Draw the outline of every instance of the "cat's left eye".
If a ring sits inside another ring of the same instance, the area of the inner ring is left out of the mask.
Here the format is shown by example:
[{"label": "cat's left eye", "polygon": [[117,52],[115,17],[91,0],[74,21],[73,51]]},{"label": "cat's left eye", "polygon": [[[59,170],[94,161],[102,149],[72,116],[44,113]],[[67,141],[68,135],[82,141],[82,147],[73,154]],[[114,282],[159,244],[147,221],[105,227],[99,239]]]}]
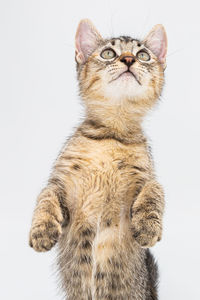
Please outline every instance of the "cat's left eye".
[{"label": "cat's left eye", "polygon": [[150,56],[147,52],[143,51],[141,51],[137,53],[138,60],[139,59],[143,61],[147,61],[150,60]]},{"label": "cat's left eye", "polygon": [[110,49],[106,49],[101,52],[100,56],[105,59],[111,59],[115,57],[116,55],[115,51],[109,48]]}]

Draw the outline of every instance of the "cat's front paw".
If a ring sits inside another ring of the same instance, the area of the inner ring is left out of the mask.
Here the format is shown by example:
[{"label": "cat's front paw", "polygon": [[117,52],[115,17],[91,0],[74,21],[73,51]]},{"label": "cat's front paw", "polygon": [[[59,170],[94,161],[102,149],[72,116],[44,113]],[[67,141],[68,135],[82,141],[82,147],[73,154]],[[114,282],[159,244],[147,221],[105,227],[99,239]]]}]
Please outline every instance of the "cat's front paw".
[{"label": "cat's front paw", "polygon": [[34,224],[33,224],[30,232],[29,245],[39,252],[44,252],[49,250],[55,245],[59,238],[62,232],[60,223],[53,217],[50,217],[50,218],[44,221],[38,222],[34,222]]},{"label": "cat's front paw", "polygon": [[132,220],[132,230],[133,236],[136,241],[140,246],[144,248],[148,248],[154,246],[156,242],[161,240],[162,232],[162,226],[160,218],[155,212],[150,212],[152,213],[147,214],[143,211],[141,211],[138,214],[136,210],[134,214],[134,210],[133,209]]}]

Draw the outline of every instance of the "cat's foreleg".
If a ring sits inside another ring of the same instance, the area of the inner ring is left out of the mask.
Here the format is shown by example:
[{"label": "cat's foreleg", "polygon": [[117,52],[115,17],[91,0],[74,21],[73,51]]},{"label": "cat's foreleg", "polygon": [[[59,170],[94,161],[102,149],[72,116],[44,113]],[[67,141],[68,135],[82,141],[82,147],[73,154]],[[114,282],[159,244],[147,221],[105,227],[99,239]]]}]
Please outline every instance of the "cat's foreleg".
[{"label": "cat's foreleg", "polygon": [[62,185],[57,180],[53,179],[49,183],[46,188],[43,189],[38,197],[37,202],[32,221],[32,224],[30,232],[29,241],[30,246],[34,248],[37,251],[42,252],[50,250],[54,246],[58,240],[62,232],[62,226],[67,222],[69,217],[67,207],[64,206],[66,194]]},{"label": "cat's foreleg", "polygon": [[162,219],[164,207],[164,193],[161,185],[153,180],[145,183],[142,189],[132,207],[131,216],[132,214],[131,220],[134,240],[135,239],[139,245],[146,248],[151,247],[158,241],[161,239],[162,233]]}]

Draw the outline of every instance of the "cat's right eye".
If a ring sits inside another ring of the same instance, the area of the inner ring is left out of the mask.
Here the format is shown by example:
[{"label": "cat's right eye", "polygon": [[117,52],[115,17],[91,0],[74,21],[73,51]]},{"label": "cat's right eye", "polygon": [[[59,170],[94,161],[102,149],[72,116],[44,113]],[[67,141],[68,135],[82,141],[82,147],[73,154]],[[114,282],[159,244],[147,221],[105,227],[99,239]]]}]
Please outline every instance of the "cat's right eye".
[{"label": "cat's right eye", "polygon": [[103,50],[100,55],[102,58],[107,59],[111,59],[115,57],[116,55],[115,51],[113,49],[109,48],[104,50]]}]

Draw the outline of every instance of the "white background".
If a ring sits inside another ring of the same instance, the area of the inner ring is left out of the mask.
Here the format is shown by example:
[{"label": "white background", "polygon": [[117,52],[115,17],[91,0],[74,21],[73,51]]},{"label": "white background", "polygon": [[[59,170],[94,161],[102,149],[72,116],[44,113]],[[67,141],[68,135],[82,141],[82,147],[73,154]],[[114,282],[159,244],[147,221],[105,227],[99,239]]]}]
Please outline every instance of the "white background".
[{"label": "white background", "polygon": [[0,0],[0,9],[0,152],[0,185],[0,225],[1,234],[0,245],[0,298],[6,300],[18,299],[23,300],[58,300],[62,298],[58,292],[53,265],[55,258],[55,250],[43,254],[34,252],[28,245],[28,234],[36,198],[47,179],[54,161],[66,138],[71,134],[83,115],[78,94],[74,58],[74,36],[79,20],[86,17],[92,20],[104,37],[126,34],[141,39],[156,23],[162,23],[165,27],[168,35],[169,45],[166,74],[166,84],[161,103],[147,118],[145,124],[146,132],[150,138],[159,181],[163,184],[166,192],[166,209],[164,221],[164,237],[153,249],[160,266],[160,300],[200,300],[200,239],[199,159],[200,147],[199,139],[200,127],[200,32],[199,1],[165,1],[145,0],[141,1],[105,0],[94,1],[40,0]]}]

